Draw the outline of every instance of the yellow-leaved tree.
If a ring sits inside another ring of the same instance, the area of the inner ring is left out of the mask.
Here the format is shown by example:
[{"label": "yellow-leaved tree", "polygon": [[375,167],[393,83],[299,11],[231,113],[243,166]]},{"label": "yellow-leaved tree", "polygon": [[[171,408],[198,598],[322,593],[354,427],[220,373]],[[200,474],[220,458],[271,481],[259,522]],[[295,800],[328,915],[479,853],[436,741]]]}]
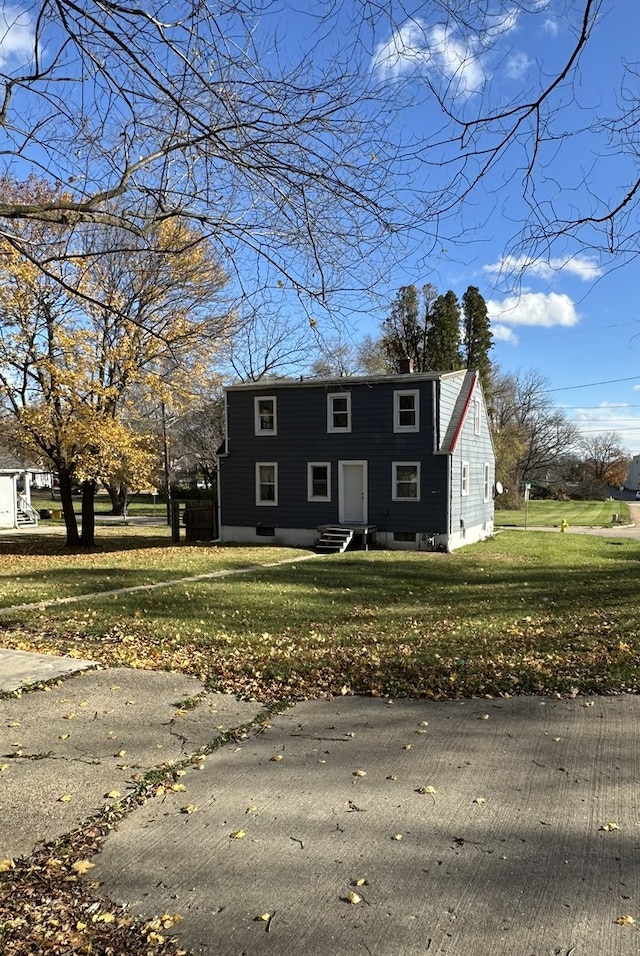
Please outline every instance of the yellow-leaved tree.
[{"label": "yellow-leaved tree", "polygon": [[[84,225],[80,231],[38,223],[21,225],[21,242],[16,249],[7,238],[0,243],[0,392],[4,414],[20,446],[46,456],[59,474],[61,499],[69,545],[93,546],[95,537],[94,494],[97,481],[111,488],[121,483],[132,489],[148,484],[156,466],[155,432],[148,410],[160,407],[185,408],[209,372],[212,359],[233,326],[234,316],[219,305],[227,276],[213,258],[209,244],[195,229],[173,218],[157,226],[146,236],[128,240],[127,247],[111,253],[111,236]],[[72,483],[83,484],[81,531],[73,509]],[[38,247],[38,267],[25,254],[25,240]],[[42,197],[49,187],[36,180],[27,187]],[[45,272],[40,265],[45,254],[49,263]]]}]

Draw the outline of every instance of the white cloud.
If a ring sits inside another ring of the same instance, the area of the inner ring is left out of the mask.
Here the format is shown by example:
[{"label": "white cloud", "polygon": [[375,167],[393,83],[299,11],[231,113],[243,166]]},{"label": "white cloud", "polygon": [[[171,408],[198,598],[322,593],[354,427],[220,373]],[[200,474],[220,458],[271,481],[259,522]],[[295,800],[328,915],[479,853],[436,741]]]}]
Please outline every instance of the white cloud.
[{"label": "white cloud", "polygon": [[495,263],[483,266],[483,271],[490,274],[497,275],[519,272],[537,275],[544,279],[552,279],[562,273],[568,273],[579,278],[584,281],[591,281],[601,276],[604,272],[594,257],[578,256],[561,258],[557,257],[547,261],[535,260],[525,257],[506,256]]},{"label": "white cloud", "polygon": [[30,61],[33,57],[35,45],[35,39],[31,17],[25,12],[16,7],[6,6],[0,9],[0,65],[4,65],[11,59],[24,61]]},{"label": "white cloud", "polygon": [[519,80],[525,75],[532,62],[525,52],[520,51],[513,54],[507,59],[506,68],[506,73],[509,78]]},{"label": "white cloud", "polygon": [[551,293],[534,293],[528,292],[521,295],[508,297],[502,301],[490,300],[486,303],[489,316],[492,322],[495,320],[499,325],[523,327],[523,326],[552,328],[557,326],[572,327],[580,321],[572,299],[565,294]]},{"label": "white cloud", "polygon": [[559,29],[559,25],[557,21],[548,17],[544,22],[542,27],[542,31],[554,37],[558,35]]},{"label": "white cloud", "polygon": [[512,345],[518,345],[519,340],[513,331],[505,325],[492,323],[491,330],[494,340],[503,342]]},{"label": "white cloud", "polygon": [[377,46],[373,58],[373,68],[389,78],[397,78],[419,68],[439,73],[446,81],[454,84],[458,95],[469,95],[479,90],[485,82],[486,77],[478,51],[472,44],[454,35],[452,31],[440,25],[427,28],[423,21],[413,20],[406,23],[396,31],[388,42]]}]

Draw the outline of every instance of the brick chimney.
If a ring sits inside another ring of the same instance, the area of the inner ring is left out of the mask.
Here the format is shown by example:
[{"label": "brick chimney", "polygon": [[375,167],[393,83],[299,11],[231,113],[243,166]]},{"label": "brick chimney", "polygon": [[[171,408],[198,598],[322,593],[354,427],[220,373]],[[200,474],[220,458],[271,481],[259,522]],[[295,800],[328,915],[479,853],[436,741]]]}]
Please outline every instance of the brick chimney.
[{"label": "brick chimney", "polygon": [[402,374],[412,374],[414,370],[414,366],[413,359],[407,356],[406,356],[399,360],[399,372]]}]

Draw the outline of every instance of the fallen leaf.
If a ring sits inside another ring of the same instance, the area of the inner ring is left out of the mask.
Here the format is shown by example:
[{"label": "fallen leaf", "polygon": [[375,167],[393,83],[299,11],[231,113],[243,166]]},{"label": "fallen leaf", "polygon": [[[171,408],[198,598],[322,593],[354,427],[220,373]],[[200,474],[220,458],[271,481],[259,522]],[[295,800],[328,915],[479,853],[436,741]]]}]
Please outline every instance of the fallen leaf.
[{"label": "fallen leaf", "polygon": [[610,831],[619,830],[620,828],[618,824],[614,822],[608,822],[604,824],[599,828],[602,831]]},{"label": "fallen leaf", "polygon": [[413,745],[409,743],[410,744],[405,744],[403,749],[408,751],[413,749]]},{"label": "fallen leaf", "polygon": [[284,758],[282,754],[276,754],[270,758],[271,763],[272,762],[281,762]]},{"label": "fallen leaf", "polygon": [[8,858],[0,861],[0,873],[5,872],[11,869],[15,869],[15,863],[13,859]]},{"label": "fallen leaf", "polygon": [[191,814],[197,811],[198,807],[192,804],[187,805],[181,808],[180,812],[186,814]]},{"label": "fallen leaf", "polygon": [[348,903],[355,905],[362,901],[362,897],[354,891],[349,891],[344,898]]},{"label": "fallen leaf", "polygon": [[236,831],[234,831],[230,834],[230,838],[238,840],[246,837],[246,834],[244,830],[240,829]]},{"label": "fallen leaf", "polygon": [[437,793],[436,789],[432,786],[428,786],[424,787],[416,788],[416,792],[420,794],[429,794],[434,795]]},{"label": "fallen leaf", "polygon": [[93,922],[111,923],[115,921],[116,917],[111,913],[103,913],[105,914],[100,914],[93,917]]},{"label": "fallen leaf", "polygon": [[403,834],[399,833],[397,834],[395,834],[392,838],[392,840],[397,841],[401,841],[403,838]]},{"label": "fallen leaf", "polygon": [[72,866],[72,870],[77,873],[83,875],[87,873],[91,869],[95,867],[94,863],[88,860],[77,860]]},{"label": "fallen leaf", "polygon": [[247,814],[253,814],[257,812],[258,810],[257,806],[252,805],[246,808],[245,813]]},{"label": "fallen leaf", "polygon": [[267,912],[266,912],[254,917],[255,922],[256,921],[260,921],[267,922],[271,919],[271,914]]},{"label": "fallen leaf", "polygon": [[353,772],[353,776],[360,777],[365,777],[367,772],[361,769],[359,769]]},{"label": "fallen leaf", "polygon": [[615,921],[616,924],[626,926],[630,926],[635,925],[635,920],[633,916],[629,915],[623,915],[618,917]]},{"label": "fallen leaf", "polygon": [[63,795],[58,798],[58,802],[61,802],[66,803],[71,802],[72,798],[72,796],[68,794],[64,794],[66,795]]},{"label": "fallen leaf", "polygon": [[486,799],[482,797],[477,797],[471,802],[481,805],[485,803],[486,803]]},{"label": "fallen leaf", "polygon": [[105,798],[116,799],[120,797],[122,793],[118,790],[114,789],[105,794]]},{"label": "fallen leaf", "polygon": [[386,779],[388,780],[395,781],[397,780],[397,776],[392,774],[391,775],[387,775]]},{"label": "fallen leaf", "polygon": [[174,792],[181,792],[186,791],[186,787],[184,784],[180,783],[172,783],[169,789]]},{"label": "fallen leaf", "polygon": [[357,887],[367,885],[367,879],[363,877],[356,879],[352,881],[352,885]]}]

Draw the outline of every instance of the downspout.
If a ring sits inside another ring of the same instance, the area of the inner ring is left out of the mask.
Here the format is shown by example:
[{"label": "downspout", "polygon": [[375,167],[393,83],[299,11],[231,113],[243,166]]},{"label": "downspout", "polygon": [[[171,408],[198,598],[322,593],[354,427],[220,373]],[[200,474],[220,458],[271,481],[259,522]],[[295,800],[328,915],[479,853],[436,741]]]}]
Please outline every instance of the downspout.
[{"label": "downspout", "polygon": [[[446,525],[447,551],[449,551],[449,540],[451,533],[452,497],[453,492],[451,478],[451,455],[447,453],[446,460],[446,475],[447,485],[446,508]],[[434,452],[440,450],[440,420],[438,412],[440,407],[439,401],[440,381],[433,380],[433,420]]]},{"label": "downspout", "polygon": [[[216,487],[217,509],[217,541],[222,541],[222,536],[221,487],[222,482],[221,478],[222,457],[219,453],[216,457]],[[225,391],[225,403],[224,407],[225,417],[224,444],[225,454],[228,454],[229,448],[228,411],[228,396]]]}]

